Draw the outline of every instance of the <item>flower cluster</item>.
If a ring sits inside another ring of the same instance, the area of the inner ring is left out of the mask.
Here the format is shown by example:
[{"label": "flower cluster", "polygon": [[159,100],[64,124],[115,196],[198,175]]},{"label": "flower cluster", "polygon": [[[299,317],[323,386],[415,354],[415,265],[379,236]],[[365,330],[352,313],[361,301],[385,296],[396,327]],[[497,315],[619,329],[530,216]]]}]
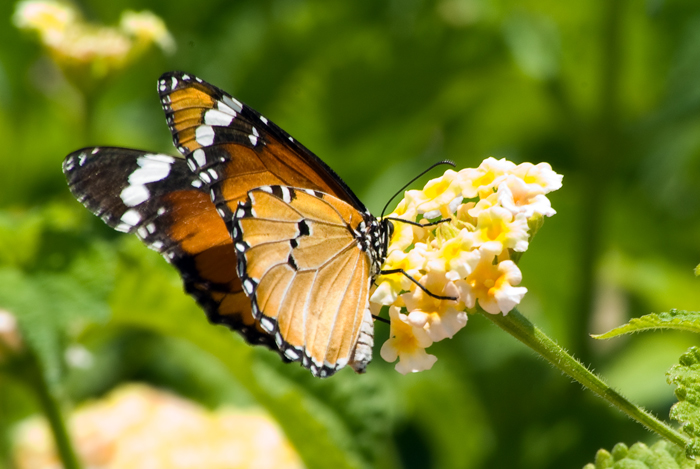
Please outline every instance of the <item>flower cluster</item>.
[{"label": "flower cluster", "polygon": [[[379,276],[370,300],[373,313],[377,314],[382,306],[389,305],[391,327],[390,338],[382,347],[381,354],[385,360],[392,362],[399,358],[396,368],[402,374],[430,369],[437,359],[424,350],[434,342],[451,337],[467,323],[467,312],[478,306],[490,314],[509,313],[521,300],[528,289],[516,286],[523,280],[516,262],[522,252],[527,250],[529,242],[545,216],[555,215],[546,194],[561,187],[562,176],[555,173],[548,163],[517,165],[505,159],[487,158],[477,169],[469,168],[459,171],[447,170],[443,176],[428,182],[423,190],[409,190],[392,215],[394,229],[383,271],[403,269],[406,274],[396,273]],[[397,218],[415,223],[401,223]]]},{"label": "flower cluster", "polygon": [[[70,432],[78,454],[85,467],[112,469],[136,469],[207,468],[211,469],[256,468],[284,468],[297,469],[303,467],[301,460],[275,423],[267,416],[259,411],[241,411],[229,408],[211,412],[198,405],[175,396],[143,385],[125,385],[104,398],[86,405],[74,412],[69,421]],[[37,417],[23,422],[17,429],[13,453],[16,467],[20,469],[44,469],[61,467],[48,426],[44,420]]]},{"label": "flower cluster", "polygon": [[47,48],[55,62],[64,69],[81,69],[87,67],[96,78],[104,77],[112,71],[123,68],[126,63],[142,53],[154,42],[169,54],[175,50],[175,42],[160,18],[148,11],[139,12],[125,11],[122,15],[118,28],[99,26],[85,22],[78,11],[67,4],[49,0],[25,0],[17,4],[13,19],[14,23],[18,28],[37,32],[43,45]]}]

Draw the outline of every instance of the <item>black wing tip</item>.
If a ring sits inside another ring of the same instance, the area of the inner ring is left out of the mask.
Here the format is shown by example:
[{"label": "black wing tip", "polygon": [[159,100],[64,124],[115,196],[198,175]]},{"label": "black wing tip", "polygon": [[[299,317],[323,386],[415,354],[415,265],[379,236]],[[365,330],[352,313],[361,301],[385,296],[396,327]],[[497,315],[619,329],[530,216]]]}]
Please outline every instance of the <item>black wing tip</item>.
[{"label": "black wing tip", "polygon": [[165,72],[157,79],[160,81],[165,79],[169,79],[174,77],[178,79],[183,79],[186,75],[188,78],[186,79],[197,79],[196,75],[191,73],[179,70],[175,70],[171,71]]},{"label": "black wing tip", "polygon": [[190,86],[193,84],[200,84],[205,86],[212,87],[211,85],[194,74],[182,71],[170,71],[162,74],[157,81],[157,90],[162,99],[170,93],[183,87],[183,84]]},{"label": "black wing tip", "polygon": [[101,147],[84,147],[68,154],[64,159],[62,165],[63,174],[67,176],[74,172],[76,168],[82,167],[88,159],[92,157],[100,151]]}]

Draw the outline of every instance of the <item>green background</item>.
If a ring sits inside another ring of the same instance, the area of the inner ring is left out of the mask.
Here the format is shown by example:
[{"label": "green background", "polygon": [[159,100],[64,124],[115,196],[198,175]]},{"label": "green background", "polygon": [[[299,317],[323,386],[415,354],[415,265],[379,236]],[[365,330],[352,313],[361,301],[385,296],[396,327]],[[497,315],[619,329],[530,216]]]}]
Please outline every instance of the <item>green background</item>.
[{"label": "green background", "polygon": [[[655,438],[555,370],[478,315],[459,334],[428,349],[439,358],[431,371],[404,377],[379,358],[378,348],[388,335],[388,327],[377,322],[375,359],[364,377],[345,370],[330,380],[318,381],[296,365],[282,365],[274,353],[252,349],[223,328],[208,325],[204,315],[182,291],[176,272],[132,237],[112,232],[70,196],[60,166],[67,153],[88,145],[117,145],[175,154],[156,94],[156,80],[164,71],[182,69],[219,86],[278,124],[332,166],[374,213],[410,178],[438,159],[450,158],[460,167],[475,167],[488,155],[518,162],[549,162],[564,178],[564,187],[549,197],[558,214],[546,222],[519,263],[528,292],[520,308],[526,316],[633,400],[665,418],[675,397],[663,374],[695,340],[687,334],[660,333],[596,342],[589,337],[643,314],[677,308],[698,309],[698,281],[692,274],[700,259],[700,7],[696,0],[483,1],[461,0],[90,1],[78,4],[89,20],[114,26],[124,9],[149,9],[162,18],[177,41],[178,51],[169,57],[156,49],[99,85],[87,113],[83,95],[65,80],[34,37],[12,26],[13,1],[0,3],[0,306],[15,311],[53,386],[72,404],[103,395],[122,381],[142,381],[169,388],[213,408],[224,403],[264,406],[275,416],[310,467],[457,468],[577,468],[592,460],[597,448]],[[33,395],[8,371],[0,376],[0,467],[8,466],[8,433],[13,423],[37,410]],[[84,369],[66,367],[61,356],[77,343],[93,353],[94,365]]]}]

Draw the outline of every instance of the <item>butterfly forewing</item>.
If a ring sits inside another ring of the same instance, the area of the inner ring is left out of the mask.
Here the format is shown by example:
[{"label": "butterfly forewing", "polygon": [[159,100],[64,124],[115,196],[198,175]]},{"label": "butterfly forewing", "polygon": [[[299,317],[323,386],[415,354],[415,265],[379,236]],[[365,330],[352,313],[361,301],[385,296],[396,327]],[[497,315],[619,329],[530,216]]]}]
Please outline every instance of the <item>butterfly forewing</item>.
[{"label": "butterfly forewing", "polygon": [[238,270],[244,289],[251,298],[254,315],[266,331],[274,335],[281,353],[291,360],[299,360],[317,376],[329,376],[347,364],[359,371],[363,370],[371,358],[372,334],[372,319],[368,309],[368,294],[370,283],[370,258],[360,242],[365,224],[363,215],[350,205],[331,195],[307,189],[298,189],[285,186],[266,186],[249,191],[246,203],[241,203],[237,209],[233,229],[234,240],[239,259]]},{"label": "butterfly forewing", "polygon": [[235,269],[236,255],[229,232],[216,210],[204,185],[188,168],[184,159],[171,156],[121,148],[98,147],[79,150],[68,155],[64,161],[63,168],[71,191],[78,200],[112,227],[122,232],[135,233],[151,248],[159,252],[180,271],[187,292],[193,295],[206,312],[212,322],[225,324],[240,332],[250,343],[263,343],[276,350],[275,340],[258,326],[251,313],[250,301],[244,292]]},{"label": "butterfly forewing", "polygon": [[213,199],[231,229],[230,218],[238,203],[243,200],[249,189],[266,185],[283,185],[306,188],[332,194],[360,210],[366,210],[360,201],[330,167],[273,123],[255,111],[216,87],[182,72],[169,72],[161,77],[158,87],[162,105],[176,146],[187,157],[190,167],[213,191]]}]

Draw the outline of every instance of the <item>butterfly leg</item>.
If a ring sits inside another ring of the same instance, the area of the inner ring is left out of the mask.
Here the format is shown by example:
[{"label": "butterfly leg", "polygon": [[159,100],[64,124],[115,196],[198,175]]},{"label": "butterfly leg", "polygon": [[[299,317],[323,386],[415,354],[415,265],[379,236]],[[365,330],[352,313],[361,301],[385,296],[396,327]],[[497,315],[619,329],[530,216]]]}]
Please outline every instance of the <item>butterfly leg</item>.
[{"label": "butterfly leg", "polygon": [[402,269],[392,269],[388,270],[384,270],[380,271],[380,275],[387,275],[391,274],[400,273],[407,277],[411,281],[424,291],[428,295],[436,299],[442,300],[457,301],[458,299],[457,297],[445,296],[437,295],[433,293],[421,284],[415,279]]},{"label": "butterfly leg", "polygon": [[443,223],[451,221],[451,218],[442,219],[437,221],[425,224],[420,223],[393,217],[386,217],[385,219],[396,221],[416,226],[423,228],[437,225]]}]

